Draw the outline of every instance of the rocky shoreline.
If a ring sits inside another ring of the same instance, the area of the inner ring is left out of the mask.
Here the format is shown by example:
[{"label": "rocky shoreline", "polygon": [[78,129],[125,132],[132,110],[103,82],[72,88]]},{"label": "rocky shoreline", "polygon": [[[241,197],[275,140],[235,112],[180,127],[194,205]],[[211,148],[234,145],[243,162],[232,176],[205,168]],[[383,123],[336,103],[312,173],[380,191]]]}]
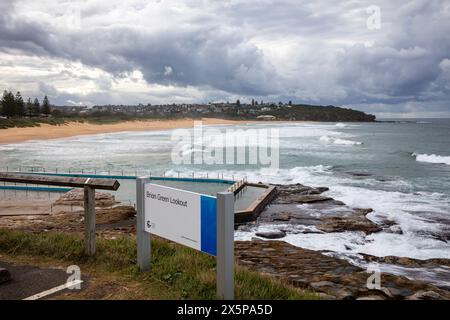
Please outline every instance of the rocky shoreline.
[{"label": "rocky shoreline", "polygon": [[321,252],[296,247],[282,241],[270,241],[254,240],[236,242],[236,257],[239,264],[253,270],[267,274],[287,282],[298,288],[311,290],[317,293],[324,299],[356,300],[376,300],[399,299],[415,300],[430,299],[450,299],[450,291],[442,289],[432,285],[421,282],[409,280],[408,278],[384,273],[380,275],[380,286],[368,289],[367,283],[373,273],[351,264],[344,260],[325,255]]},{"label": "rocky shoreline", "polygon": [[[321,194],[329,190],[327,187],[315,188],[309,187],[299,184],[294,185],[277,185],[277,196],[268,208],[262,212],[256,222],[276,224],[278,223],[294,225],[313,226],[320,232],[330,233],[331,232],[360,231],[369,234],[381,231],[383,228],[367,218],[366,215],[373,211],[369,208],[351,208],[347,206],[342,202]],[[386,221],[384,225],[390,227],[396,223],[391,221]],[[313,213],[321,213],[316,215]]]},{"label": "rocky shoreline", "polygon": [[[450,288],[432,284],[427,282],[408,279],[404,276],[391,274],[383,271],[380,276],[381,286],[377,289],[368,289],[367,282],[372,273],[363,268],[337,256],[330,252],[309,250],[293,246],[283,241],[283,238],[292,233],[333,233],[352,231],[370,234],[382,231],[387,232],[402,232],[393,221],[384,221],[380,224],[375,223],[366,217],[372,210],[368,208],[350,208],[343,203],[323,195],[329,188],[313,188],[297,184],[295,185],[277,185],[278,192],[276,197],[272,202],[260,215],[257,220],[240,226],[239,231],[251,230],[265,224],[273,226],[274,230],[266,232],[256,232],[252,241],[237,241],[235,251],[237,263],[250,269],[276,277],[299,288],[311,290],[318,293],[323,299],[450,299]],[[84,229],[82,201],[82,193],[75,191],[65,195],[55,202],[52,213],[46,216],[23,217],[0,217],[0,227],[35,232],[46,232],[53,231],[82,233]],[[135,211],[133,207],[122,205],[116,202],[113,196],[103,193],[96,193],[97,217],[97,233],[99,237],[114,238],[122,234],[131,234],[135,232]],[[450,271],[450,260],[442,259],[419,260],[399,257],[377,257],[361,254],[360,258],[366,262],[384,264],[415,269],[438,268]],[[274,241],[266,239],[278,239]]]},{"label": "rocky shoreline", "polygon": [[[376,223],[366,217],[374,210],[370,208],[354,208],[323,194],[330,189],[324,187],[314,188],[298,184],[293,185],[277,185],[277,196],[255,221],[239,227],[240,231],[254,233],[251,241],[237,244],[239,251],[250,252],[254,258],[246,253],[239,256],[249,268],[268,273],[286,280],[298,286],[316,290],[329,298],[344,299],[368,298],[379,299],[449,299],[450,284],[423,278],[422,274],[428,274],[432,271],[445,277],[450,274],[450,259],[438,259],[420,260],[402,257],[377,257],[365,254],[358,254],[351,259],[345,259],[333,252],[308,250],[290,245],[282,240],[289,235],[314,233],[318,234],[352,232],[357,232],[368,235],[380,232],[402,234],[401,227],[393,221],[385,220]],[[381,273],[387,284],[388,291],[379,293],[367,289],[366,280],[370,276],[362,266],[382,266]],[[395,274],[385,270],[397,270]],[[271,229],[265,232],[260,229]],[[305,261],[302,256],[309,257]]]}]

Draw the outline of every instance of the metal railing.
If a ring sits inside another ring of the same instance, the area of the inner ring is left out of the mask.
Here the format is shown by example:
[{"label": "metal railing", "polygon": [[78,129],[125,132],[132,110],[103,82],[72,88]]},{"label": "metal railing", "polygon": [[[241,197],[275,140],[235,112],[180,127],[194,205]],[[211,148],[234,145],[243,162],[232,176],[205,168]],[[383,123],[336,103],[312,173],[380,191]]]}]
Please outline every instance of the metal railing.
[{"label": "metal railing", "polygon": [[8,166],[4,168],[0,168],[0,172],[26,173],[56,175],[67,175],[92,176],[119,179],[134,179],[137,177],[143,176],[153,178],[177,178],[181,179],[208,180],[219,180],[231,183],[242,181],[247,181],[247,177],[241,177],[236,175],[220,173],[200,172],[183,172],[170,170],[166,171],[156,171],[149,169],[135,169],[131,170],[119,169],[109,169],[87,168],[74,168],[76,167],[63,168],[59,167],[47,168],[39,166],[20,166],[16,167]]}]

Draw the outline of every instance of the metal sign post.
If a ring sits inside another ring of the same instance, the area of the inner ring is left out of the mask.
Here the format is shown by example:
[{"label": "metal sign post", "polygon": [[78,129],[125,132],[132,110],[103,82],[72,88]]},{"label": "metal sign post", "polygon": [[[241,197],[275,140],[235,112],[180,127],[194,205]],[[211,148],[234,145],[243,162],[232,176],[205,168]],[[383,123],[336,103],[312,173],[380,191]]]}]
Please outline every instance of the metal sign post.
[{"label": "metal sign post", "polygon": [[229,192],[217,193],[217,212],[216,216],[217,226],[217,294],[219,298],[227,300],[234,300],[234,194]]},{"label": "metal sign post", "polygon": [[187,191],[153,184],[147,178],[137,178],[136,186],[137,196],[137,223],[136,227],[137,237],[137,260],[141,271],[149,271],[151,266],[151,258],[150,235],[152,233],[164,238],[217,257],[217,294],[220,299],[234,300],[234,194],[229,192],[218,193],[217,198]]},{"label": "metal sign post", "polygon": [[151,244],[150,233],[145,232],[145,194],[144,185],[148,180],[145,178],[136,178],[136,193],[137,197],[136,201],[137,213],[136,232],[137,240],[137,259],[138,265],[141,271],[149,271],[151,263]]}]

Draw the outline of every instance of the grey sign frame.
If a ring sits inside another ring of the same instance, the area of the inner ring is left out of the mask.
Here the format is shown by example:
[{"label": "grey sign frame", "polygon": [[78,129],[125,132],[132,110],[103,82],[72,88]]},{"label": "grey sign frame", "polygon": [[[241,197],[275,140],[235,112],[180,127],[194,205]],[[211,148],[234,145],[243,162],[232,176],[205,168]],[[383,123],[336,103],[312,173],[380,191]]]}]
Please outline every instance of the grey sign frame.
[{"label": "grey sign frame", "polygon": [[[230,192],[221,192],[217,194],[217,206],[216,217],[217,227],[216,231],[217,235],[217,254],[216,258],[217,264],[217,295],[219,299],[234,300],[234,204],[234,194]],[[146,272],[151,271],[151,234],[145,231],[145,184],[150,182],[150,179],[146,177],[138,177],[136,180],[136,203],[137,211],[136,228],[137,250],[137,263],[141,272]]]}]

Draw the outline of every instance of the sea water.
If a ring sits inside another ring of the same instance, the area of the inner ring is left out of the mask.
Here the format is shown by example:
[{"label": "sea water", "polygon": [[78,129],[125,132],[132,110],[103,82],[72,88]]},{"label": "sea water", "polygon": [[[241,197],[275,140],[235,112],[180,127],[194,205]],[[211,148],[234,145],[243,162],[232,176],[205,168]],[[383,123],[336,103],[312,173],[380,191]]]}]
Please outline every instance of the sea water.
[{"label": "sea water", "polygon": [[[137,171],[173,175],[198,175],[247,177],[249,181],[283,184],[300,183],[311,186],[326,186],[331,189],[326,194],[353,207],[375,209],[367,217],[377,223],[386,219],[394,221],[401,232],[382,232],[369,235],[358,232],[351,232],[320,234],[289,234],[284,240],[294,245],[315,250],[329,250],[338,254],[347,255],[365,253],[377,256],[401,256],[419,259],[440,258],[450,258],[450,124],[449,119],[418,119],[405,121],[373,123],[263,123],[232,126],[239,129],[264,128],[278,128],[280,137],[280,169],[238,165],[229,166],[225,165],[174,165],[171,160],[171,152],[174,144],[171,140],[171,131],[124,132],[0,145],[0,168],[12,170],[40,167],[50,171],[61,171],[121,172],[132,173]],[[236,235],[237,239],[251,239],[259,229],[248,231],[239,231]],[[222,125],[214,127],[222,131],[231,127]],[[280,226],[262,225],[264,230]]]}]

